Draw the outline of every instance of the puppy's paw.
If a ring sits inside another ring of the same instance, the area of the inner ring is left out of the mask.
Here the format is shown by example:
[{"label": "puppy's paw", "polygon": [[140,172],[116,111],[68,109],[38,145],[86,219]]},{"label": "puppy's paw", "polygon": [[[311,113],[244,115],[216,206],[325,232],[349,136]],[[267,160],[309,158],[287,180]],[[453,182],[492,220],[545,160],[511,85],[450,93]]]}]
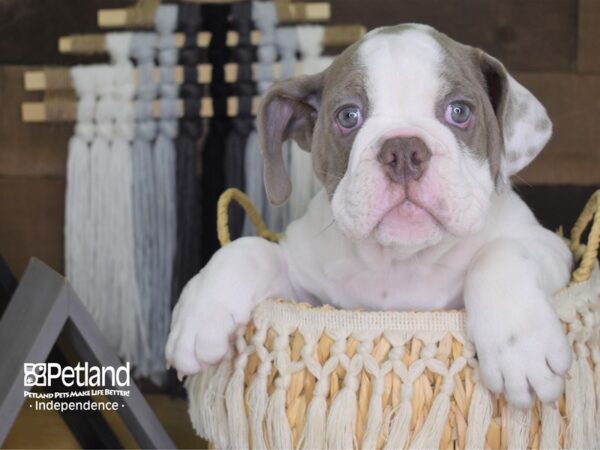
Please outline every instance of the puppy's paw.
[{"label": "puppy's paw", "polygon": [[469,328],[477,350],[481,380],[492,392],[504,394],[507,401],[520,408],[530,408],[537,397],[543,402],[552,402],[558,400],[564,388],[564,378],[571,366],[572,352],[556,315],[542,292],[528,292],[529,297],[513,310],[498,310],[487,318],[470,317]]},{"label": "puppy's paw", "polygon": [[218,295],[211,295],[211,289],[207,289],[201,273],[188,283],[183,291],[179,300],[173,311],[171,327],[167,342],[165,353],[167,364],[177,369],[178,373],[185,375],[191,375],[218,363],[225,355],[229,347],[229,339],[235,328],[236,324],[230,311],[220,300]]}]

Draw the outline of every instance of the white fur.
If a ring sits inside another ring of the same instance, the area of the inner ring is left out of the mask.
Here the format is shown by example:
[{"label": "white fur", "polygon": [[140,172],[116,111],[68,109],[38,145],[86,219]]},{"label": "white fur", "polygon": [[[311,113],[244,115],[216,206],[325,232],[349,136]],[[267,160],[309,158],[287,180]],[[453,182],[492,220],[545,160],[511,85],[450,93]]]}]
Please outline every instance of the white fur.
[{"label": "white fur", "polygon": [[[331,202],[323,190],[312,200],[306,215],[289,226],[279,246],[257,238],[242,238],[221,249],[201,272],[187,285],[176,307],[166,351],[167,360],[184,374],[191,374],[219,360],[227,351],[228,339],[235,327],[247,321],[255,304],[272,295],[316,304],[327,303],[343,308],[422,310],[468,308],[468,330],[477,347],[483,380],[492,391],[505,392],[508,400],[519,406],[528,406],[532,400],[529,385],[542,400],[555,401],[562,389],[562,377],[570,366],[570,349],[548,300],[550,295],[568,282],[571,256],[562,239],[541,227],[525,204],[510,188],[496,190],[487,164],[476,159],[456,141],[453,134],[435,118],[434,105],[440,85],[437,68],[441,60],[441,48],[419,26],[401,35],[375,34],[362,43],[361,54],[368,71],[369,116],[353,143],[347,172],[336,189]],[[419,181],[411,181],[406,186],[389,183],[376,159],[383,140],[393,136],[415,136],[421,138],[433,153],[427,169]],[[526,130],[517,128],[510,145],[513,152],[526,136]],[[528,123],[533,124],[539,117],[532,116]]]}]

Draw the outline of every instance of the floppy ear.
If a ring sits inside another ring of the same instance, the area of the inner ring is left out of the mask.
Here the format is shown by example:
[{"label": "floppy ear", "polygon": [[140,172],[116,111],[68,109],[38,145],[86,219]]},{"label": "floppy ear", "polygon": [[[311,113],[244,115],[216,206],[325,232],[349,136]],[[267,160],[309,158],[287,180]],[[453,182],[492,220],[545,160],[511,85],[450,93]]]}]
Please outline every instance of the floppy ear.
[{"label": "floppy ear", "polygon": [[264,162],[264,178],[267,195],[273,205],[281,205],[288,199],[291,193],[291,185],[288,173],[284,163],[282,152],[283,143],[289,139],[295,140],[302,149],[309,151],[315,124],[317,120],[324,80],[324,72],[314,75],[306,75],[296,78],[276,83],[267,91],[259,107],[257,118],[257,129]]},{"label": "floppy ear", "polygon": [[550,138],[552,133],[552,124],[545,109],[532,93],[515,80],[498,60],[479,50],[481,68],[487,85],[489,97],[499,122],[500,130],[503,138],[504,146],[501,162],[501,172],[505,179],[518,172],[526,166],[538,155]]}]

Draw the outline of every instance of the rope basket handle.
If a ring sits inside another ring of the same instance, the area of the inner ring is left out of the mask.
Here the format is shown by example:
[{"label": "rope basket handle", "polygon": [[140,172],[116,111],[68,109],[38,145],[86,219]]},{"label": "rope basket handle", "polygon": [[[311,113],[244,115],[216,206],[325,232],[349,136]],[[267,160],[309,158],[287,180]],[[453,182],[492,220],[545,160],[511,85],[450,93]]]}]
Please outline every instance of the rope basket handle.
[{"label": "rope basket handle", "polygon": [[[591,196],[573,227],[571,232],[570,247],[571,251],[575,254],[580,253],[582,254],[579,266],[572,272],[572,282],[581,282],[589,279],[597,259],[600,243],[600,189]],[[590,223],[592,223],[588,238],[587,245],[582,246],[581,241],[582,234]],[[581,253],[582,247],[584,251]]]},{"label": "rope basket handle", "polygon": [[236,188],[229,188],[220,195],[217,205],[217,232],[219,241],[222,247],[231,242],[231,238],[228,219],[229,219],[228,210],[230,203],[234,200],[242,207],[255,227],[258,236],[277,243],[281,237],[281,233],[276,233],[268,229],[265,224],[259,213],[245,193]]}]

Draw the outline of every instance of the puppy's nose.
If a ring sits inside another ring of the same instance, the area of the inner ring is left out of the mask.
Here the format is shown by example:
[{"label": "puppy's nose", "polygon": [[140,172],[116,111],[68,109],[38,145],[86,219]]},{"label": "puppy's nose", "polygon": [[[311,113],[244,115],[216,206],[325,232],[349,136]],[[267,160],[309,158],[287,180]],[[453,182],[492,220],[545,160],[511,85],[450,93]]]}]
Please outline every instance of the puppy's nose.
[{"label": "puppy's nose", "polygon": [[392,181],[398,183],[405,183],[411,180],[418,180],[423,174],[431,157],[431,152],[426,145],[421,139],[414,137],[395,137],[385,141],[378,155],[378,160],[384,167],[385,172]]}]

